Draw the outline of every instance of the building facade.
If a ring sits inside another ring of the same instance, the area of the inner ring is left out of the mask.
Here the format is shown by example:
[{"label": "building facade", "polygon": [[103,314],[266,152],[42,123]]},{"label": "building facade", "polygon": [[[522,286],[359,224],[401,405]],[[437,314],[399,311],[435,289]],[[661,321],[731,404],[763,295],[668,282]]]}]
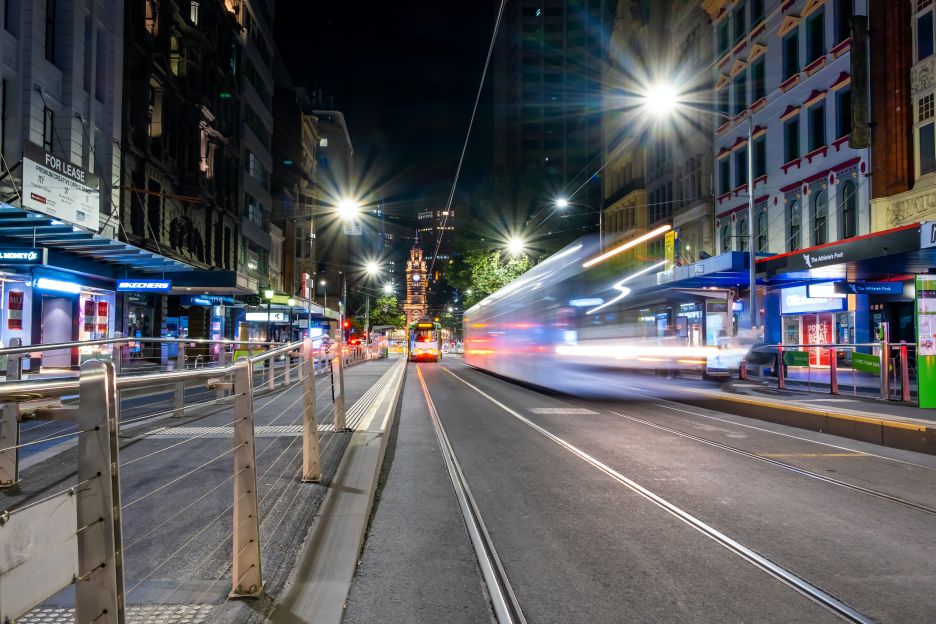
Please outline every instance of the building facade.
[{"label": "building facade", "polygon": [[428,279],[428,267],[421,248],[416,247],[411,250],[409,259],[406,265],[406,297],[402,307],[408,324],[416,322],[428,313],[428,301],[427,297]]}]

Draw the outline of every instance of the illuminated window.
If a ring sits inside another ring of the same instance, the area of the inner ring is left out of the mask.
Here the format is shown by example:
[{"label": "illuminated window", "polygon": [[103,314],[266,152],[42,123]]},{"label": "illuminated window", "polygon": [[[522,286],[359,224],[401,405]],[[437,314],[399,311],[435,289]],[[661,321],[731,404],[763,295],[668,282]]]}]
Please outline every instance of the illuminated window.
[{"label": "illuminated window", "polygon": [[794,251],[800,249],[802,245],[802,235],[801,231],[802,225],[801,221],[802,219],[801,210],[799,202],[794,201],[789,205],[787,217],[788,229],[787,236],[789,251]]},{"label": "illuminated window", "polygon": [[918,171],[918,176],[936,172],[936,117],[934,117],[934,104],[936,104],[936,95],[930,93],[917,99],[917,123],[915,128]]},{"label": "illuminated window", "polygon": [[829,242],[828,237],[828,197],[825,190],[815,193],[812,204],[813,240],[813,245],[821,245]]},{"label": "illuminated window", "polygon": [[190,5],[190,21],[195,25],[199,25],[200,1],[198,0],[191,0]]},{"label": "illuminated window", "polygon": [[158,0],[145,0],[145,6],[144,25],[145,29],[150,35],[155,36],[158,34],[158,18],[159,4]]}]

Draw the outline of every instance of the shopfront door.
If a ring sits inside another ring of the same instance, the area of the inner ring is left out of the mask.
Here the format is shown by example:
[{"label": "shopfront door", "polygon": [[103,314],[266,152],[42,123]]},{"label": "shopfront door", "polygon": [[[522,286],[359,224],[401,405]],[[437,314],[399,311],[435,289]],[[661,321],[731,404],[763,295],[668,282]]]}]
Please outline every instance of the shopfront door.
[{"label": "shopfront door", "polygon": [[[43,296],[42,301],[41,343],[46,344],[68,342],[72,341],[73,327],[72,319],[73,309],[73,300],[65,297]],[[69,368],[72,363],[72,349],[61,349],[44,352],[42,358],[42,364],[44,368]]]}]

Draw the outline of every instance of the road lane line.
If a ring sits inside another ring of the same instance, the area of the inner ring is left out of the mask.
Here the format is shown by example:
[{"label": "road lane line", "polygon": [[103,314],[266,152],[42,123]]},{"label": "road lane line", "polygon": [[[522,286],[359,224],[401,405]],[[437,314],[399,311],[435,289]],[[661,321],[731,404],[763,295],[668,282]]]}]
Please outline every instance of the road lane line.
[{"label": "road lane line", "polygon": [[457,498],[490,598],[499,624],[527,624],[489,534],[480,515],[478,507],[465,478],[431,397],[421,369],[417,365],[417,373],[439,443],[441,452]]},{"label": "road lane line", "polygon": [[705,522],[656,494],[517,412],[454,373],[442,365],[441,369],[496,405],[515,418],[572,453],[642,497],[651,502],[705,535],[745,560],[847,621],[863,624],[875,624],[875,620],[871,619],[830,594],[790,571],[773,562],[754,550],[729,537]]}]

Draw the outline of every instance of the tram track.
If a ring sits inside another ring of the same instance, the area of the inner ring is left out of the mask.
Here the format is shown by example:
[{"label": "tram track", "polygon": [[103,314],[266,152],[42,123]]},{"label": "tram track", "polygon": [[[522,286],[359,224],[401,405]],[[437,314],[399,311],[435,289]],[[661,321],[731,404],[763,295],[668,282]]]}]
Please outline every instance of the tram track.
[{"label": "tram track", "polygon": [[[872,624],[878,621],[854,608],[840,599],[736,540],[633,480],[579,448],[570,442],[532,421],[444,366],[439,366],[442,370],[519,421],[599,471],[704,535],[734,554],[845,621],[864,624]],[[423,388],[429,401],[428,390],[423,381]]]}]

